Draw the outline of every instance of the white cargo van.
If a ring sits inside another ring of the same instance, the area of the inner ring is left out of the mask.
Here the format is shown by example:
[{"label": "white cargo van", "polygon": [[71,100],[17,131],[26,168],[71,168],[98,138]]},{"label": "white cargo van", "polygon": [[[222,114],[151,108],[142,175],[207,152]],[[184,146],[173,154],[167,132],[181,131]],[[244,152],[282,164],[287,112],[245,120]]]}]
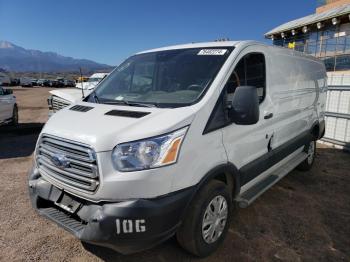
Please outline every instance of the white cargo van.
[{"label": "white cargo van", "polygon": [[82,92],[82,90],[77,88],[69,88],[71,89],[67,89],[61,90],[63,89],[52,90],[49,92],[50,96],[48,97],[49,115],[50,116],[60,110],[72,104],[82,101],[83,97],[83,93],[85,96],[89,95],[92,90],[86,90]]},{"label": "white cargo van", "polygon": [[110,73],[94,73],[94,74],[90,76],[88,81],[86,82],[80,82],[76,83],[76,88],[82,88],[87,90],[91,90],[95,87],[96,87],[98,83],[104,79]]},{"label": "white cargo van", "polygon": [[42,130],[36,146],[34,165],[29,175],[29,185],[32,204],[40,214],[54,221],[83,241],[108,247],[123,253],[130,253],[148,248],[161,242],[175,234],[181,246],[198,257],[212,254],[224,239],[230,225],[234,202],[241,207],[247,207],[260,195],[295,168],[309,170],[315,159],[315,141],[323,135],[325,127],[324,112],[327,84],[324,64],[316,59],[298,52],[250,41],[234,42],[215,42],[180,45],[146,51],[132,56],[114,70],[84,101],[70,106],[53,115]]},{"label": "white cargo van", "polygon": [[96,73],[91,75],[88,81],[83,83],[77,83],[76,88],[66,89],[62,90],[62,89],[50,91],[50,95],[48,99],[49,111],[49,116],[58,111],[70,105],[71,104],[76,103],[82,100],[84,96],[88,96],[98,84],[101,81],[110,73]]}]

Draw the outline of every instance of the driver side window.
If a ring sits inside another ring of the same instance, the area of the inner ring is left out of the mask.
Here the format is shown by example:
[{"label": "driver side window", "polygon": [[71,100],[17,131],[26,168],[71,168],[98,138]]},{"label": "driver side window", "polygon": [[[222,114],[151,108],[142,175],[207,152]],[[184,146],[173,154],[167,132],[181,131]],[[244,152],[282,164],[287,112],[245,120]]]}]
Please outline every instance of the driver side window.
[{"label": "driver side window", "polygon": [[231,121],[228,116],[228,110],[231,106],[233,98],[233,94],[238,86],[252,86],[256,87],[260,103],[264,100],[265,96],[266,84],[266,73],[265,58],[262,53],[251,53],[246,55],[240,60],[231,74],[217,102],[205,128],[202,134],[205,134],[223,127],[231,123]]},{"label": "driver side window", "polygon": [[226,93],[228,105],[232,102],[234,92],[238,86],[252,86],[256,87],[260,103],[264,100],[266,87],[266,73],[265,58],[263,54],[259,53],[251,53],[244,56],[238,63],[232,73],[225,86]]}]

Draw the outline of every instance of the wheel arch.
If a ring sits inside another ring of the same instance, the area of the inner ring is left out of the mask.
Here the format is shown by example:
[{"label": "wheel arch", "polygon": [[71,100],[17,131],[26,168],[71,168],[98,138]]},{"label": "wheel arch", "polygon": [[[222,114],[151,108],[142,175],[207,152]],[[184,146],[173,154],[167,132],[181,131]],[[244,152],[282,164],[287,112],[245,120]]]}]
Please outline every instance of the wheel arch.
[{"label": "wheel arch", "polygon": [[229,162],[224,164],[221,164],[213,168],[209,171],[203,177],[193,188],[194,189],[190,198],[181,216],[181,221],[183,221],[184,217],[188,212],[188,210],[199,191],[210,181],[214,179],[221,181],[228,185],[231,188],[229,189],[231,194],[232,200],[240,193],[240,175],[238,170],[234,164]]},{"label": "wheel arch", "polygon": [[240,179],[239,172],[235,165],[229,162],[228,163],[222,164],[215,167],[208,172],[206,174],[200,181],[197,185],[197,187],[196,192],[200,190],[203,186],[211,180],[213,179],[221,181],[228,185],[233,198],[239,194],[240,190]]},{"label": "wheel arch", "polygon": [[312,124],[310,131],[310,135],[311,133],[312,138],[316,140],[320,138],[321,135],[320,124],[318,120],[316,121]]}]

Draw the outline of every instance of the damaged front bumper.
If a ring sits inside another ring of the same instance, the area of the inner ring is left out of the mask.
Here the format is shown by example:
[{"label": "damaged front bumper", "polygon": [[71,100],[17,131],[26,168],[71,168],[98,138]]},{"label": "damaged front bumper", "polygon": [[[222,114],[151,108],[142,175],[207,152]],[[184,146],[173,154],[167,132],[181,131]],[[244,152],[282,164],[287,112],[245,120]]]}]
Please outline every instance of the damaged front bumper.
[{"label": "damaged front bumper", "polygon": [[65,192],[46,181],[39,173],[37,169],[33,168],[29,174],[29,189],[30,197],[33,207],[42,215],[48,218],[73,234],[82,241],[111,248],[121,253],[126,254],[137,252],[151,247],[165,240],[173,235],[181,222],[184,213],[194,193],[194,188],[190,188],[164,196],[151,199],[140,199],[116,202],[107,202],[95,203],[84,200]]}]

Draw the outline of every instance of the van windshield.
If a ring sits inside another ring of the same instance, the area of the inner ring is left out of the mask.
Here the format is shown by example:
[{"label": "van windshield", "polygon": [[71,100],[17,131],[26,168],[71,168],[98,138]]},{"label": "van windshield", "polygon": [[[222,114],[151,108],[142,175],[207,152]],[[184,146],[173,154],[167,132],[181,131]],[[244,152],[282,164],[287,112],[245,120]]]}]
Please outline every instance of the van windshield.
[{"label": "van windshield", "polygon": [[222,47],[218,48],[198,48],[171,50],[147,53],[133,56],[128,59],[113,71],[96,89],[88,99],[89,102],[96,102],[110,104],[117,104],[145,106],[172,107],[179,107],[189,105],[196,102],[200,99],[212,82],[232,50],[232,47]]}]

